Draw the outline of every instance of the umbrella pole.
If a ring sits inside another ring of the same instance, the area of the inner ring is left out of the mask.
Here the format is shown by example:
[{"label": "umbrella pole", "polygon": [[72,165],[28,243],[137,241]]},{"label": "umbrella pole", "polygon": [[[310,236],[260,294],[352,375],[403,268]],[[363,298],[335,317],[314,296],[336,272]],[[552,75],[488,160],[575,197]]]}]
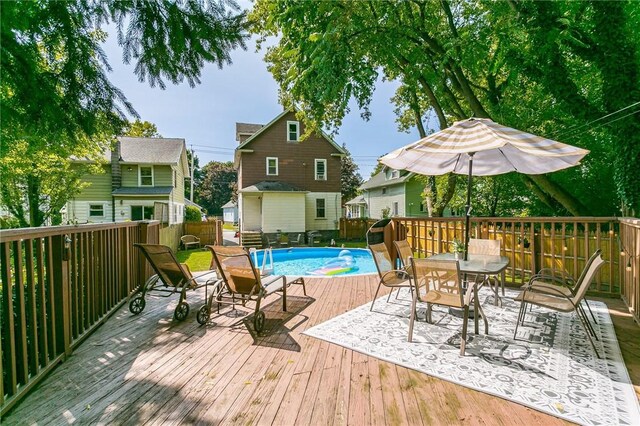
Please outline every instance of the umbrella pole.
[{"label": "umbrella pole", "polygon": [[464,249],[464,260],[467,261],[468,259],[468,249],[470,233],[470,214],[471,204],[470,206],[472,187],[472,175],[473,157],[475,152],[467,154],[469,155],[468,176],[468,182],[466,204],[465,208],[466,212],[465,224]]}]

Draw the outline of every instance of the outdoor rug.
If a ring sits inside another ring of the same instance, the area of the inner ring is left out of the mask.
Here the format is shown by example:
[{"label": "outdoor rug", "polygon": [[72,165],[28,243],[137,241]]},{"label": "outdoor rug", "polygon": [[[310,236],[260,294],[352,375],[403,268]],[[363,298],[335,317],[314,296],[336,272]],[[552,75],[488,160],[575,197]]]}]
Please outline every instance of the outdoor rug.
[{"label": "outdoor rug", "polygon": [[563,314],[536,307],[527,314],[524,327],[520,325],[517,340],[512,339],[520,305],[512,299],[518,292],[510,292],[503,300],[503,306],[494,306],[491,290],[483,289],[480,294],[480,300],[489,322],[489,335],[484,335],[484,325],[480,320],[480,335],[473,334],[473,320],[469,321],[466,354],[463,358],[459,354],[462,319],[449,314],[441,307],[435,307],[432,315],[434,324],[426,324],[424,305],[419,308],[412,344],[407,341],[410,306],[410,297],[407,291],[387,302],[385,297],[378,299],[371,313],[369,303],[307,330],[305,334],[390,362],[483,392],[488,393],[579,424],[600,425],[611,424],[640,425],[640,408],[623,361],[610,316],[605,304],[593,301],[589,302],[599,323],[594,327],[601,341],[595,343],[604,359],[597,358],[575,314]]}]

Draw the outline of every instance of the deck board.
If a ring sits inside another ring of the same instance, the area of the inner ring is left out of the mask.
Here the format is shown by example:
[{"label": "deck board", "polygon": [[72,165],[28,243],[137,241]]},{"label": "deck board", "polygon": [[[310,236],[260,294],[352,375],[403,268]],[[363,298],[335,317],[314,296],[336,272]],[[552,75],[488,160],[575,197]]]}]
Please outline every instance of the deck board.
[{"label": "deck board", "polygon": [[[176,300],[149,299],[145,311],[135,318],[124,307],[87,339],[69,359],[63,363],[2,420],[2,424],[197,424],[357,425],[368,424],[567,424],[562,420],[510,402],[346,349],[302,334],[307,329],[370,301],[378,284],[375,276],[310,279],[307,286],[308,297],[304,297],[300,286],[289,287],[289,312],[282,312],[280,296],[271,296],[265,301],[266,332],[258,337],[253,331],[251,317],[237,318],[229,315],[229,307],[214,315],[210,324],[201,328],[195,320],[195,313],[203,302],[203,294],[188,294],[191,312],[186,322],[176,323],[171,319]],[[619,300],[607,300],[630,376],[640,395],[640,330]],[[240,311],[251,313],[251,307],[238,307]]]}]

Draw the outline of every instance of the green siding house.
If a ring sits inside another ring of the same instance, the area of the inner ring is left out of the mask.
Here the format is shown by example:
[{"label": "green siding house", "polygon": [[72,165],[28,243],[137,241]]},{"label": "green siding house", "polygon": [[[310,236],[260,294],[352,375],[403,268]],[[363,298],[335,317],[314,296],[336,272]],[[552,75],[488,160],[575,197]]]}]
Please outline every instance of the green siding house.
[{"label": "green siding house", "polygon": [[104,173],[87,175],[82,178],[89,185],[67,203],[63,212],[66,221],[72,223],[120,222],[130,220],[156,219],[171,224],[184,222],[184,178],[189,175],[185,139],[119,137],[114,149],[105,153]]},{"label": "green siding house", "polygon": [[366,182],[359,188],[363,193],[346,203],[346,216],[352,218],[367,217],[375,219],[383,218],[383,210],[388,210],[391,217],[410,217],[427,216],[427,211],[423,202],[422,195],[425,186],[416,179],[416,175],[413,173],[385,168]]}]

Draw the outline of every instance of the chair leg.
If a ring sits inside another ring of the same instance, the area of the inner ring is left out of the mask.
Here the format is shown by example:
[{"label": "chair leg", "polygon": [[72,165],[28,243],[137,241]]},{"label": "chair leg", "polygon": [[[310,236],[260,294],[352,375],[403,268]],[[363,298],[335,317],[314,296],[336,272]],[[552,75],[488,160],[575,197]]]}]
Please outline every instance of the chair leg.
[{"label": "chair leg", "polygon": [[465,352],[466,341],[467,335],[468,322],[469,312],[469,307],[467,304],[464,308],[463,325],[460,347],[461,348],[460,352],[460,356],[464,356]]},{"label": "chair leg", "polygon": [[287,304],[286,306],[287,298],[287,293],[286,289],[287,289],[286,277],[283,276],[283,298],[282,296],[283,302],[283,312],[286,312],[287,310]]},{"label": "chair leg", "polygon": [[590,333],[597,341],[599,340],[595,332],[595,330],[588,319],[588,318],[584,309],[581,305],[577,305],[576,308],[581,311],[580,312],[582,316],[586,321],[586,324]]},{"label": "chair leg", "polygon": [[521,321],[523,318],[523,313],[525,309],[526,303],[522,301],[521,306],[519,312],[518,318],[516,324],[516,326],[514,332],[514,340],[516,339],[517,331]]},{"label": "chair leg", "polygon": [[584,301],[594,322],[596,324],[598,324],[597,319],[596,319],[586,298],[583,298]]},{"label": "chair leg", "polygon": [[577,315],[584,330],[592,346],[597,357],[600,359],[602,358],[599,353],[592,338],[590,333],[587,328],[585,321],[587,321],[587,319],[582,317],[582,315],[577,309],[576,311],[575,310],[576,314]]},{"label": "chair leg", "polygon": [[410,319],[408,337],[408,342],[412,342],[413,328],[416,315],[417,303],[417,298],[415,294],[412,300],[411,312]]},{"label": "chair leg", "polygon": [[375,301],[377,298],[380,288],[382,284],[382,282],[381,280],[377,288],[376,292],[372,301],[370,311],[373,311],[373,308]]}]

